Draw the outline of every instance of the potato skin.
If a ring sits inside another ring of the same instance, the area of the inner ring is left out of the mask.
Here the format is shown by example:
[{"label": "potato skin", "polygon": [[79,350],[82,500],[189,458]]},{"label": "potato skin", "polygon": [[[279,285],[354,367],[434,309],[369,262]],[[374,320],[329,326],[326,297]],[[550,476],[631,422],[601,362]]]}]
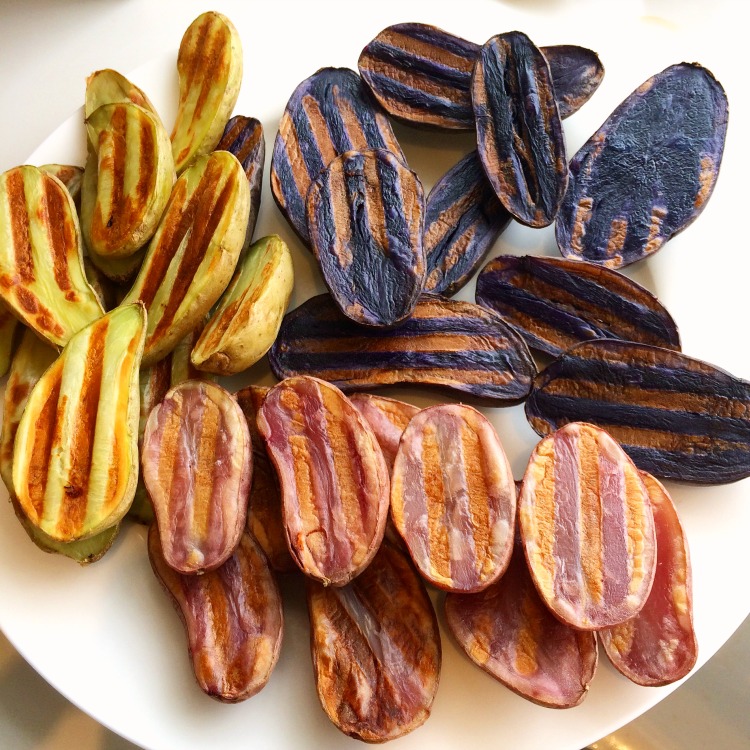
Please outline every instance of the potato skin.
[{"label": "potato skin", "polygon": [[294,274],[290,251],[282,239],[275,234],[254,242],[240,262],[231,283],[191,353],[191,363],[200,370],[221,375],[236,374],[250,367],[268,351],[277,336],[293,288]]}]

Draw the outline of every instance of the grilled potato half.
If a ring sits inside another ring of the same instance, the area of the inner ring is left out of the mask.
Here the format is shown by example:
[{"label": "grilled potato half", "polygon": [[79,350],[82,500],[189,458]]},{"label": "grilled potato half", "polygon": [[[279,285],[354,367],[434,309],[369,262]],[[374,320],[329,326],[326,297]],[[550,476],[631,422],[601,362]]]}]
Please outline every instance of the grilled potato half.
[{"label": "grilled potato half", "polygon": [[88,539],[69,543],[56,541],[32,524],[23,512],[14,493],[12,481],[13,450],[17,429],[32,389],[42,375],[58,356],[56,350],[29,329],[25,330],[12,361],[5,392],[2,427],[0,431],[0,476],[6,485],[15,513],[31,540],[43,551],[63,555],[83,565],[97,561],[110,548],[119,530],[117,524]]},{"label": "grilled potato half", "polygon": [[80,229],[73,201],[61,180],[33,166],[26,165],[13,168],[0,175],[0,296],[19,319],[56,346],[63,347],[75,333],[104,314],[95,292],[87,282],[83,266]]},{"label": "grilled potato half", "polygon": [[104,105],[119,102],[131,102],[147,110],[158,117],[158,112],[145,93],[138,87],[117,71],[110,69],[103,69],[93,73],[87,78],[84,115],[87,119],[95,110]]},{"label": "grilled potato half", "polygon": [[252,245],[239,263],[233,278],[192,352],[191,361],[198,369],[222,375],[239,373],[257,362],[270,348],[277,335],[291,295],[294,277],[291,255],[288,247],[280,237],[273,235],[261,239]]},{"label": "grilled potato half", "polygon": [[13,488],[21,508],[31,523],[56,541],[70,542],[90,537],[118,523],[132,502],[138,475],[138,450],[137,445],[139,410],[138,377],[146,330],[146,314],[143,305],[135,304],[117,308],[73,336],[61,354],[44,373],[33,388],[16,433],[12,474]]},{"label": "grilled potato half", "polygon": [[90,148],[96,155],[96,160],[87,159],[86,170],[96,168],[96,179],[84,178],[81,205],[81,224],[87,247],[100,256],[119,258],[130,256],[147,243],[155,232],[170,195],[175,176],[174,166],[169,139],[159,118],[144,108],[129,102],[118,102],[104,105],[95,110],[86,120]]},{"label": "grilled potato half", "polygon": [[175,167],[179,175],[196,156],[208,154],[216,147],[238,99],[243,70],[242,49],[238,32],[229,19],[220,13],[210,11],[202,14],[187,28],[180,45],[177,64],[180,91],[178,109],[171,138]]},{"label": "grilled potato half", "polygon": [[187,335],[197,327],[224,291],[231,279],[243,245],[249,213],[250,199],[249,183],[240,162],[229,152],[217,151],[206,156],[198,157],[176,182],[159,227],[150,244],[142,266],[133,286],[122,303],[143,302],[148,312],[148,330],[143,365],[150,366],[168,354]]}]

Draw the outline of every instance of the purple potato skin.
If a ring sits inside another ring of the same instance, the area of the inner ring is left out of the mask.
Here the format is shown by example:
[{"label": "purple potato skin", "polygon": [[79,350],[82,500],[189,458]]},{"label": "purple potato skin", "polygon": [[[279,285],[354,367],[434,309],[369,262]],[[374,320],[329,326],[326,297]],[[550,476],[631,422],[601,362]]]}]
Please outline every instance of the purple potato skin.
[{"label": "purple potato skin", "polygon": [[[470,93],[472,69],[482,47],[434,26],[418,23],[404,23],[387,27],[364,47],[358,63],[361,76],[383,108],[395,119],[415,126],[449,130],[474,130],[474,120]],[[540,48],[549,63],[561,117],[568,117],[580,108],[593,94],[603,78],[604,69],[596,53],[586,48],[573,45],[554,45]]]},{"label": "purple potato skin", "polygon": [[670,67],[646,81],[621,104],[573,158],[570,164],[570,183],[556,222],[556,239],[561,252],[567,258],[586,260],[612,268],[620,268],[650,256],[673,236],[687,227],[703,210],[714,188],[722,158],[728,118],[728,106],[724,90],[709,71],[697,64],[682,63]]},{"label": "purple potato skin", "polygon": [[272,156],[270,182],[273,195],[281,212],[307,247],[310,243],[306,214],[306,197],[310,184],[334,158],[349,150],[382,149],[391,151],[406,165],[406,160],[385,115],[357,73],[347,68],[323,68],[299,84],[290,98],[279,125]]},{"label": "purple potato skin", "polygon": [[476,287],[476,302],[496,311],[518,330],[531,348],[556,357],[572,345],[596,338],[617,338],[680,350],[680,339],[676,324],[668,312],[650,292],[618,272],[593,264],[559,258],[505,255],[494,259],[478,275]]},{"label": "purple potato skin", "polygon": [[242,165],[250,183],[250,208],[245,247],[250,245],[260,207],[262,182],[265,160],[265,140],[262,124],[254,118],[237,115],[229,120],[216,150],[226,150],[235,155]]},{"label": "purple potato skin", "polygon": [[447,172],[434,187],[428,196],[426,204],[424,244],[427,266],[425,292],[452,296],[465,285],[482,262],[496,240],[510,222],[511,216],[500,203],[482,168],[477,152],[473,151]]},{"label": "purple potato skin", "polygon": [[423,189],[417,176],[387,150],[349,151],[334,160],[311,185],[307,197],[308,226],[312,245],[326,283],[336,304],[347,317],[364,326],[389,327],[402,321],[412,313],[424,285],[425,261],[422,243],[424,203]]},{"label": "purple potato skin", "polygon": [[612,339],[600,339],[574,346],[540,372],[525,406],[527,419],[538,434],[546,435],[570,422],[586,422],[604,429],[618,441],[640,469],[660,478],[709,485],[733,482],[750,475],[750,383],[709,364],[668,349]]},{"label": "purple potato skin", "polygon": [[511,405],[523,401],[527,396],[536,371],[536,366],[523,339],[494,312],[470,303],[451,300],[435,295],[422,295],[412,316],[397,328],[385,330],[359,326],[341,314],[328,294],[323,294],[308,300],[285,317],[277,339],[269,352],[269,363],[278,379],[300,374],[308,374],[329,381],[345,391],[360,391],[401,383],[411,383],[447,389],[490,405]]},{"label": "purple potato skin", "polygon": [[474,68],[472,79],[472,100],[477,130],[478,153],[486,174],[500,201],[514,218],[531,227],[545,227],[554,221],[567,187],[568,169],[564,138],[549,66],[541,51],[521,31],[494,36],[483,46]]}]

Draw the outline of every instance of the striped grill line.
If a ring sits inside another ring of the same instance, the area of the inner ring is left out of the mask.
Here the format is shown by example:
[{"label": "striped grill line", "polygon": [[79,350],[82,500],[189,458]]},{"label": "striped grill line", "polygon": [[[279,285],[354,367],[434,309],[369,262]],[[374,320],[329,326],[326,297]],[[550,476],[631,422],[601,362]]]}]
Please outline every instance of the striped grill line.
[{"label": "striped grill line", "polygon": [[[438,685],[441,663],[441,646],[437,620],[425,587],[406,557],[394,545],[384,542],[371,564],[350,584],[341,588],[325,587],[314,581],[308,581],[307,595],[311,629],[313,664],[317,689],[322,706],[333,723],[347,735],[369,742],[382,742],[400,737],[418,727],[428,718]],[[352,665],[356,665],[357,680],[351,682]]]},{"label": "striped grill line", "polygon": [[38,382],[31,395],[17,432],[14,451],[13,482],[16,495],[30,521],[51,537],[60,541],[72,541],[90,536],[116,524],[125,513],[132,500],[137,476],[137,430],[138,412],[137,379],[145,327],[145,313],[139,305],[118,308],[75,335],[59,357]]},{"label": "striped grill line", "polygon": [[181,176],[175,184],[169,202],[134,285],[123,302],[142,301],[149,314],[144,364],[148,366],[166,354],[199,323],[219,297],[229,282],[244,241],[250,196],[248,183],[241,166],[234,156],[225,151],[217,151],[206,157],[199,158]]},{"label": "striped grill line", "polygon": [[180,45],[177,64],[180,87],[179,105],[171,138],[173,155],[177,174],[181,173],[196,156],[210,152],[220,140],[225,126],[238,98],[243,66],[241,44],[236,30],[229,19],[215,11],[200,14],[186,31]]},{"label": "striped grill line", "polygon": [[639,467],[657,476],[704,484],[713,484],[734,481],[750,474],[750,384],[708,364],[676,352],[640,344],[602,340],[579,345],[566,352],[538,376],[526,406],[527,417],[538,434],[545,434],[569,421],[586,421],[604,428],[619,441]]},{"label": "striped grill line", "polygon": [[646,604],[636,617],[620,625],[601,631],[600,635],[607,655],[618,670],[638,685],[659,686],[671,683],[687,675],[697,660],[697,645],[692,618],[692,582],[689,553],[685,536],[674,503],[661,483],[646,472],[642,472],[642,477],[648,491],[655,520],[657,548],[657,569],[652,589]]},{"label": "striped grill line", "polygon": [[[97,271],[118,285],[131,283],[141,266],[146,253],[146,246],[127,257],[102,256],[93,251],[83,231],[81,232],[84,254]],[[81,192],[81,204],[91,205],[95,202],[98,181],[97,172],[97,158],[95,153],[90,150],[87,159],[82,179]]]},{"label": "striped grill line", "polygon": [[95,204],[89,208],[90,193],[87,192],[82,217],[90,248],[99,255],[121,257],[131,255],[147,241],[156,229],[173,181],[173,166],[165,134],[157,117],[129,102],[104,106],[97,110],[86,120],[91,138],[96,138],[97,170]]},{"label": "striped grill line", "polygon": [[515,549],[508,569],[499,580],[478,594],[465,595],[450,593],[445,598],[445,612],[447,624],[460,646],[478,666],[516,693],[540,705],[555,708],[573,707],[581,703],[595,674],[598,659],[596,633],[578,631],[563,623],[552,614],[537,593],[527,567],[522,547],[519,543]]},{"label": "striped grill line", "polygon": [[350,69],[323,68],[301,83],[292,94],[282,117],[274,146],[271,170],[271,188],[279,208],[305,244],[310,245],[305,208],[305,200],[310,184],[335,157],[351,150],[382,149],[389,150],[405,165],[406,160],[386,117],[382,114],[358,75]]},{"label": "striped grill line", "polygon": [[276,341],[269,352],[270,365],[278,378],[307,373],[331,382],[347,390],[364,390],[394,383],[416,383],[446,387],[500,404],[522,400],[528,395],[536,369],[524,341],[494,313],[476,305],[425,295],[419,301],[412,316],[394,331],[362,328],[341,315],[328,295],[320,295],[309,300],[286,316]]},{"label": "striped grill line", "polygon": [[560,619],[579,629],[592,630],[622,622],[634,616],[644,604],[651,587],[656,565],[654,525],[646,489],[634,465],[614,440],[605,432],[591,425],[571,423],[540,442],[532,455],[524,477],[519,503],[521,529],[527,557],[537,588],[548,606]]},{"label": "striped grill line", "polygon": [[447,172],[432,189],[427,198],[425,209],[424,247],[427,267],[424,291],[451,296],[467,283],[501,233],[509,225],[511,217],[499,201],[483,170],[477,152],[473,151]]},{"label": "striped grill line", "polygon": [[446,405],[424,409],[412,418],[401,439],[393,470],[391,499],[392,517],[422,575],[440,588],[467,593],[483,590],[505,572],[512,551],[516,508],[516,493],[509,465],[501,444],[492,426],[481,414],[470,407],[459,405]]},{"label": "striped grill line", "polygon": [[249,181],[253,184],[260,181],[264,164],[265,141],[262,124],[254,118],[238,115],[233,117],[228,121],[221,139],[218,144],[216,150],[227,150],[234,154],[243,166]]},{"label": "striped grill line", "polygon": [[238,115],[231,118],[227,124],[223,135],[217,146],[217,150],[226,150],[234,154],[241,163],[247,177],[250,187],[250,211],[244,247],[247,248],[251,242],[260,206],[262,182],[265,160],[265,140],[262,124],[255,118]]},{"label": "striped grill line", "polygon": [[[393,117],[408,122],[448,129],[469,130],[475,128],[470,90],[472,70],[481,50],[480,46],[432,26],[416,23],[392,25],[377,35],[363,50],[358,63],[361,76],[384,109]],[[558,45],[539,48],[549,63],[562,118],[574,113],[591,97],[603,78],[604,70],[597,55],[588,49],[571,45]]]},{"label": "striped grill line", "polygon": [[484,268],[477,279],[476,298],[478,303],[498,312],[523,335],[529,346],[556,357],[575,344],[595,338],[615,338],[680,350],[680,342],[677,327],[669,313],[650,292],[621,274],[594,264],[555,258],[503,256],[493,260]]},{"label": "striped grill line", "polygon": [[198,576],[178,574],[166,564],[160,548],[158,530],[152,525],[148,537],[149,556],[153,571],[178,608],[187,634],[189,651],[198,684],[205,693],[225,703],[235,703],[249,698],[265,686],[278,659],[283,631],[283,616],[280,592],[266,560],[256,541],[248,534],[243,534],[234,553],[219,569]]},{"label": "striped grill line", "polygon": [[681,63],[667,68],[647,81],[626,98],[571,160],[569,189],[561,206],[556,225],[556,239],[562,255],[574,259],[583,259],[612,268],[625,266],[652,254],[700,215],[713,190],[721,164],[728,119],[728,105],[725,92],[709,71],[696,64]]},{"label": "striped grill line", "polygon": [[392,115],[403,120],[450,129],[468,130],[475,127],[470,94],[471,73],[480,50],[479,46],[454,36],[434,27],[421,24],[399,24],[387,28],[375,37],[364,49],[360,56],[358,64],[361,75],[383,107]]},{"label": "striped grill line", "polygon": [[80,232],[72,200],[60,181],[32,166],[20,166],[6,172],[0,177],[0,296],[20,320],[57,346],[64,346],[72,335],[101,316],[103,311],[94,292],[87,283],[82,265]]},{"label": "striped grill line", "polygon": [[325,281],[341,311],[354,321],[367,325],[390,326],[400,322],[412,312],[424,284],[425,260],[422,242],[424,199],[421,183],[415,173],[405,167],[389,152],[381,150],[347,152],[333,160],[311,185],[307,195],[307,216],[311,242]]},{"label": "striped grill line", "polygon": [[202,381],[186,381],[171,389],[148,417],[143,440],[142,461],[144,483],[153,504],[164,556],[168,564],[180,573],[193,574],[215,569],[224,563],[237,545],[246,521],[246,507],[252,472],[252,452],[245,419],[237,403],[229,393],[216,384]]},{"label": "striped grill line", "polygon": [[83,177],[83,168],[71,165],[49,164],[39,166],[39,169],[59,179],[65,187],[76,205],[80,204],[81,189]]},{"label": "striped grill line", "polygon": [[392,471],[401,435],[412,417],[419,413],[419,408],[408,403],[394,399],[369,394],[353,393],[349,398],[369,424],[380,446],[389,468]]},{"label": "striped grill line", "polygon": [[375,437],[355,407],[334,386],[312,378],[301,377],[285,380],[268,393],[260,410],[257,424],[278,474],[282,491],[282,512],[289,546],[298,565],[308,575],[327,584],[344,585],[361,571],[371,560],[383,536],[387,513],[389,485],[387,469]]},{"label": "striped grill line", "polygon": [[[488,178],[503,206],[520,222],[535,227],[547,226],[553,221],[564,196],[568,179],[568,170],[563,133],[548,64],[539,49],[521,31],[494,36],[483,47],[474,69],[472,84],[472,98],[477,129],[478,152]],[[525,103],[521,111],[517,102]]]}]

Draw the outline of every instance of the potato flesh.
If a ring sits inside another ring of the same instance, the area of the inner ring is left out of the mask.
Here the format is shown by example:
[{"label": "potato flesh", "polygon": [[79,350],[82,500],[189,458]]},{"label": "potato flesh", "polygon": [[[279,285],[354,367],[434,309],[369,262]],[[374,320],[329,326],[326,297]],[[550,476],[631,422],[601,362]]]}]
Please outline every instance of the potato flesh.
[{"label": "potato flesh", "polygon": [[146,327],[145,311],[139,304],[118,308],[75,335],[60,355],[34,386],[19,425],[15,442],[12,474],[14,491],[25,514],[33,524],[55,540],[69,542],[90,537],[116,524],[126,512],[132,501],[138,473],[137,431],[139,406],[138,375]]}]

